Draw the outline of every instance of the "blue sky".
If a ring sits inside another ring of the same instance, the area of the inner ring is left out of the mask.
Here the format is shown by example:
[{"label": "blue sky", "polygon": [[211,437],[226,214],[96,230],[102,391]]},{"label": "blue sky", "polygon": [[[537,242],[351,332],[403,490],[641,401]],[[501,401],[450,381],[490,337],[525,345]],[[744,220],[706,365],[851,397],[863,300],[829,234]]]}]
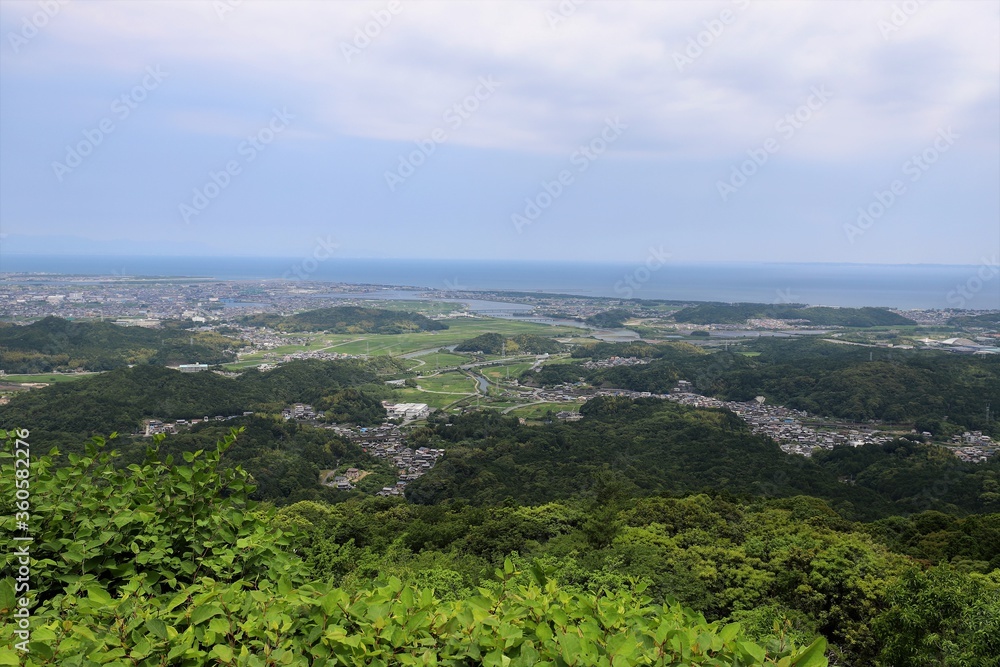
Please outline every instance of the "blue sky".
[{"label": "blue sky", "polygon": [[0,253],[101,253],[301,256],[323,239],[342,257],[530,259],[637,261],[664,247],[674,260],[981,264],[1000,253],[1000,5],[996,2],[630,2],[316,2],[4,0],[0,7]]}]

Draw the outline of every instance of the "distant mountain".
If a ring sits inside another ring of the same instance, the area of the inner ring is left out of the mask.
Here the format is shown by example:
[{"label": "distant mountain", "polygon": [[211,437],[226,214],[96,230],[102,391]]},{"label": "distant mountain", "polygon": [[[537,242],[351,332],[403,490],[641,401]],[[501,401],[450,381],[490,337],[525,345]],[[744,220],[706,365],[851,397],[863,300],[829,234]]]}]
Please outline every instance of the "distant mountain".
[{"label": "distant mountain", "polygon": [[952,325],[972,327],[995,328],[1000,325],[1000,311],[997,312],[966,316],[960,316],[949,319],[948,323]]},{"label": "distant mountain", "polygon": [[804,306],[800,304],[780,304],[742,303],[731,304],[715,303],[705,303],[684,308],[673,315],[676,322],[696,324],[742,324],[748,319],[764,319],[803,320],[812,325],[819,326],[847,326],[851,327],[898,326],[914,325],[916,322],[884,308],[867,307],[859,308],[838,308],[818,306]]},{"label": "distant mountain", "polygon": [[420,314],[405,311],[347,306],[340,306],[313,310],[286,316],[265,314],[248,316],[240,321],[251,326],[264,326],[283,331],[327,331],[333,333],[364,333],[393,334],[448,329],[447,325],[430,319]]},{"label": "distant mountain", "polygon": [[134,364],[153,364],[162,365],[188,363],[215,364],[233,360],[233,356],[227,352],[241,345],[239,341],[214,333],[196,332],[167,328],[150,329],[139,327],[125,327],[106,322],[74,322],[56,317],[47,317],[28,325],[22,326],[0,323],[0,369],[10,373],[30,373],[73,370],[103,371]]},{"label": "distant mountain", "polygon": [[508,497],[519,503],[540,503],[595,493],[595,478],[618,487],[626,494],[683,493],[712,488],[738,494],[790,496],[804,494],[825,498],[846,515],[880,516],[890,510],[891,503],[874,491],[838,483],[837,478],[808,459],[786,455],[773,440],[752,434],[744,422],[728,411],[696,409],[661,400],[598,397],[582,406],[583,421],[536,426],[519,424],[518,419],[489,412],[449,418],[449,426],[437,424],[429,445],[447,448],[447,456],[427,474],[407,486],[406,498],[419,503],[437,503],[449,498],[476,504],[500,504]]},{"label": "distant mountain", "polygon": [[265,373],[252,368],[234,379],[210,372],[184,373],[172,369],[147,365],[119,369],[72,382],[58,383],[42,389],[20,393],[0,409],[0,429],[30,424],[33,430],[85,434],[135,431],[143,419],[151,418],[169,421],[220,415],[228,416],[266,409],[274,413],[290,403],[299,402],[314,404],[333,394],[324,405],[337,408],[340,414],[368,405],[352,404],[336,396],[339,389],[376,383],[375,388],[386,391],[378,381],[382,370],[400,371],[397,360],[380,357],[370,361],[354,360],[323,361],[315,360],[293,361]]}]

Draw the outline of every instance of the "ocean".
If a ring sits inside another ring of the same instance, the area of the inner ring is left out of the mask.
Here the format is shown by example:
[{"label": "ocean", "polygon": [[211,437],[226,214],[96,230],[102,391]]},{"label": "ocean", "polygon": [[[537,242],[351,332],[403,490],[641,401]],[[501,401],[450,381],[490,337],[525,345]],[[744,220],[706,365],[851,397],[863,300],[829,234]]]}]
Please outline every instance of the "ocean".
[{"label": "ocean", "polygon": [[586,296],[731,302],[796,303],[847,307],[882,306],[904,309],[957,308],[979,310],[1000,309],[1000,266],[990,261],[981,266],[776,263],[667,263],[661,266],[623,263],[457,260],[329,259],[263,257],[65,256],[17,255],[0,255],[0,273],[40,272],[87,275],[154,276],[195,276],[222,279],[260,280],[281,279],[406,286],[445,290],[493,290],[560,293]]}]

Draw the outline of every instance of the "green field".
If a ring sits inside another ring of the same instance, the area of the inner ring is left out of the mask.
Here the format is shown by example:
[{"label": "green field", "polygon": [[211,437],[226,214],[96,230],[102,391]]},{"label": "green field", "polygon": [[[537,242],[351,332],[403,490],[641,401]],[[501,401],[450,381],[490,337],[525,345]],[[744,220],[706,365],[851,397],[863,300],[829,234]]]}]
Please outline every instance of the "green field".
[{"label": "green field", "polygon": [[54,383],[72,381],[95,375],[97,373],[75,373],[69,374],[49,373],[47,374],[9,374],[0,376],[0,382],[23,383]]},{"label": "green field", "polygon": [[[448,330],[385,335],[377,334],[342,334],[316,335],[309,345],[289,345],[243,357],[239,363],[227,364],[230,369],[243,368],[264,362],[267,354],[287,354],[295,352],[321,350],[349,354],[391,355],[396,356],[428,349],[436,349],[457,344],[484,333],[498,333],[506,335],[525,333],[551,337],[564,336],[579,333],[579,329],[496,318],[463,318],[448,322]],[[309,334],[294,334],[299,338]]]},{"label": "green field", "polygon": [[443,392],[455,394],[464,394],[475,393],[476,381],[466,375],[456,372],[447,372],[441,374],[428,377],[418,377],[416,380],[422,390],[430,392]]},{"label": "green field", "polygon": [[568,355],[562,356],[552,356],[544,361],[543,366],[545,365],[566,364],[579,363],[582,359],[574,358]]},{"label": "green field", "polygon": [[497,381],[507,378],[509,368],[509,377],[514,380],[522,373],[530,368],[534,364],[531,362],[517,362],[500,366],[480,368],[480,373],[490,380]]},{"label": "green field", "polygon": [[414,365],[414,369],[426,373],[433,373],[435,368],[452,368],[469,363],[470,359],[466,356],[455,354],[435,352],[409,359],[415,362],[420,361],[425,362],[422,364],[418,363]]}]

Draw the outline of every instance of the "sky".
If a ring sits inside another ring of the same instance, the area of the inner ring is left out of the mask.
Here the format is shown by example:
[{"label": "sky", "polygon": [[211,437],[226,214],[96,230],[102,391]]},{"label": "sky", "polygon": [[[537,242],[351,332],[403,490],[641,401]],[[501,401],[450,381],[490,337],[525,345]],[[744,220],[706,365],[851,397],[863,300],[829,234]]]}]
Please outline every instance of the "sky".
[{"label": "sky", "polygon": [[0,15],[0,256],[21,253],[300,256],[324,247],[342,257],[640,261],[652,252],[668,253],[676,261],[721,261],[995,264],[1000,248],[1000,1],[811,2],[742,0],[637,3],[570,0],[533,2],[351,2],[2,0]]}]

